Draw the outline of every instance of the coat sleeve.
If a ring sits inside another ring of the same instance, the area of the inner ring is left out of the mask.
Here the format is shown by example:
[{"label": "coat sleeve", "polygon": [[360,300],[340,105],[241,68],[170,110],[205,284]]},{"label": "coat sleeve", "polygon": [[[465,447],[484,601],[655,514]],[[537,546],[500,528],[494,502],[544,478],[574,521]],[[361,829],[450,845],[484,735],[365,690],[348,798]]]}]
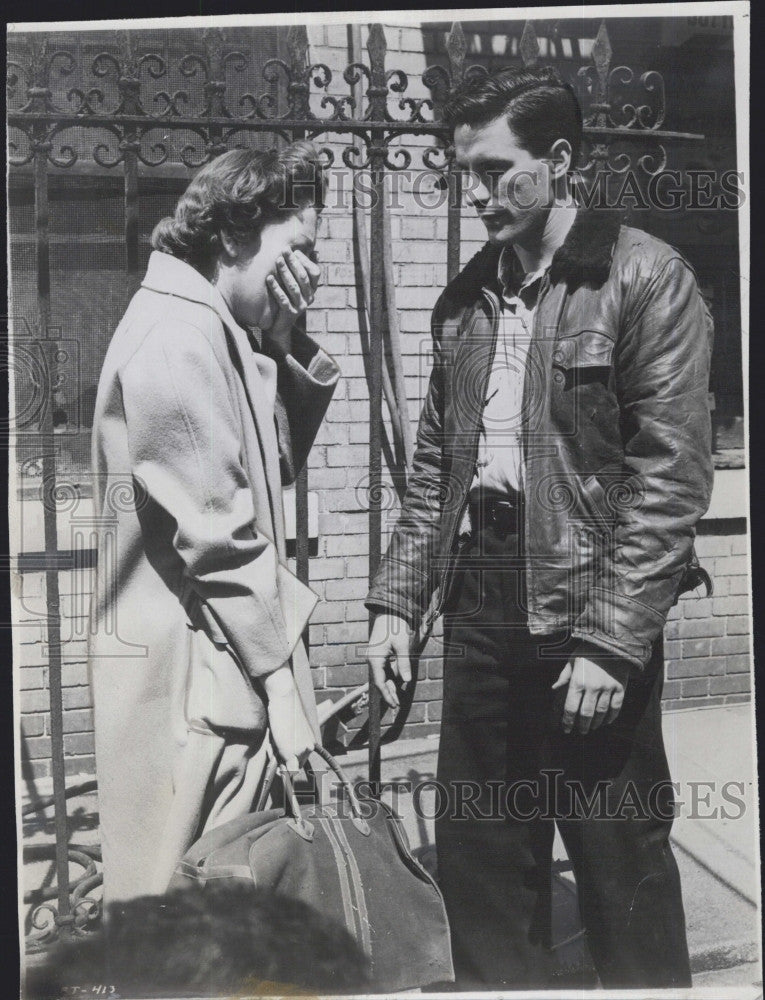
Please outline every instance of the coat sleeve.
[{"label": "coat sleeve", "polygon": [[[218,354],[211,337],[192,326],[170,322],[153,327],[120,374],[132,472],[148,503],[160,506],[168,519],[174,548],[185,566],[185,582],[209,608],[235,654],[251,677],[268,674],[288,661],[300,630],[287,629],[280,603],[278,582],[279,560],[272,540],[257,529],[251,485],[242,462],[239,422],[225,372],[227,356]],[[150,559],[152,539],[145,539]],[[157,524],[154,516],[147,523]]]},{"label": "coat sleeve", "polygon": [[282,481],[284,485],[293,483],[306,461],[316,435],[336,388],[340,375],[339,370],[333,359],[302,331],[293,330],[291,351],[287,355],[271,347],[265,337],[263,350],[277,362],[277,395],[275,410],[279,444]]},{"label": "coat sleeve", "polygon": [[710,411],[708,396],[713,324],[691,268],[680,256],[658,262],[644,290],[632,307],[617,347],[616,371],[624,454],[626,492],[614,506],[612,544],[605,546],[601,569],[572,634],[622,656],[640,669],[650,657],[652,644],[662,632],[669,609],[675,603],[680,582],[692,556],[695,525],[709,507],[713,478]]},{"label": "coat sleeve", "polygon": [[443,434],[444,359],[441,347],[441,326],[439,318],[440,299],[433,312],[432,329],[434,360],[424,405],[420,416],[412,465],[399,519],[393,532],[389,546],[373,581],[365,603],[373,611],[386,611],[403,618],[414,628],[418,628],[423,611],[431,595],[432,564],[438,541],[444,500],[442,482]]}]

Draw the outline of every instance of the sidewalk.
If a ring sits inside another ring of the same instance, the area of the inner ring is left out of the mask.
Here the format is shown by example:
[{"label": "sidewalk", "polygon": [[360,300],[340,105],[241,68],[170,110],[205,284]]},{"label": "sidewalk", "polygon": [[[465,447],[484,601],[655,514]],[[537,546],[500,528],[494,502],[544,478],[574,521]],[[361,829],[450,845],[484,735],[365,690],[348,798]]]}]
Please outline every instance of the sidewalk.
[{"label": "sidewalk", "polygon": [[[672,839],[682,881],[692,967],[702,985],[738,985],[743,974],[750,984],[760,980],[758,901],[759,886],[757,801],[751,704],[664,713],[664,734],[672,776],[677,785],[678,814],[674,824]],[[437,741],[422,740],[383,747],[383,780],[420,782],[435,777]],[[413,847],[426,863],[432,854],[433,822],[415,816],[410,797],[402,795],[397,803]],[[356,752],[343,759],[343,766],[354,778],[366,776],[366,753]],[[567,859],[561,839],[557,835],[553,852],[556,860]],[[435,795],[423,795],[423,812],[432,812]],[[574,908],[564,919],[568,924],[579,921]],[[711,979],[711,970],[731,970],[728,978],[721,971]],[[570,872],[563,875],[574,888]]]},{"label": "sidewalk", "polygon": [[[664,732],[673,780],[677,783],[678,812],[672,838],[681,875],[693,972],[697,986],[729,987],[754,984],[761,979],[759,945],[756,780],[753,753],[751,704],[665,713]],[[401,742],[383,747],[383,780],[416,784],[435,777],[437,739]],[[573,877],[565,871],[557,883],[555,901],[555,940],[577,939],[568,947],[567,961],[583,960]],[[433,821],[415,815],[411,794],[400,794],[396,807],[404,820],[412,848],[426,866],[434,862]],[[70,835],[72,843],[97,843],[97,803],[95,792],[69,801]],[[367,778],[367,751],[355,751],[340,759],[343,767],[353,780]],[[53,842],[52,822],[37,824],[32,816],[25,826],[25,844]],[[25,869],[26,890],[41,882],[51,866],[35,863]],[[434,791],[423,793],[421,812],[433,814]],[[557,836],[553,852],[556,860],[566,860],[563,844]],[[47,794],[47,788],[38,787],[38,794]]]},{"label": "sidewalk", "polygon": [[[703,971],[758,960],[760,936],[757,915],[759,884],[757,792],[751,705],[672,713],[665,717],[664,731],[671,771],[680,784],[680,794],[693,802],[694,790],[689,783],[699,782],[696,812],[702,817],[719,812],[715,818],[692,818],[688,804],[681,809],[673,827],[673,839],[683,882],[689,939],[696,970]],[[725,801],[726,794],[743,803],[743,811],[739,816],[740,807]]]}]

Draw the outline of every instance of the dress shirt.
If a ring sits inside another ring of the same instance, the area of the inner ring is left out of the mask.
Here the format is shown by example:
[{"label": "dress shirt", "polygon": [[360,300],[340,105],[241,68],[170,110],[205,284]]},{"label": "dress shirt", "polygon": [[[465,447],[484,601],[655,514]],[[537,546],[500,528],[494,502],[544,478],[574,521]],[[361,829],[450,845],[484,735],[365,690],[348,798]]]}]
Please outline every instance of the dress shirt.
[{"label": "dress shirt", "polygon": [[547,268],[524,275],[514,249],[509,246],[502,251],[498,267],[498,275],[502,293],[497,342],[481,422],[476,471],[471,487],[471,496],[477,494],[503,496],[522,492],[524,475],[522,441],[523,415],[523,397],[527,356],[531,338],[533,319],[541,280]]}]

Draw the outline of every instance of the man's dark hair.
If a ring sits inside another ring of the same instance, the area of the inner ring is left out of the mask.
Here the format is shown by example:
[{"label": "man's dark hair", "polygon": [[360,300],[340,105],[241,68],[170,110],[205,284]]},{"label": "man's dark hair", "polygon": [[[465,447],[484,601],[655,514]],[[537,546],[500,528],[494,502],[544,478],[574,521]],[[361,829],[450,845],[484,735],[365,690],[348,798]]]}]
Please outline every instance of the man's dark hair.
[{"label": "man's dark hair", "polygon": [[504,70],[486,77],[469,77],[447,103],[444,112],[445,120],[453,130],[458,125],[483,125],[505,115],[509,127],[518,139],[521,146],[537,157],[543,156],[557,139],[566,139],[572,147],[572,164],[576,163],[581,143],[583,125],[581,109],[572,87],[564,82],[552,66],[536,70]]},{"label": "man's dark hair", "polygon": [[100,984],[113,985],[120,995],[132,997],[157,997],[261,995],[277,992],[363,993],[369,990],[369,962],[348,930],[302,902],[246,883],[225,882],[177,890],[162,896],[147,896],[111,905],[105,929],[56,946],[42,968],[29,969],[26,995],[32,1000],[59,1000],[74,986],[91,996],[89,989]]}]

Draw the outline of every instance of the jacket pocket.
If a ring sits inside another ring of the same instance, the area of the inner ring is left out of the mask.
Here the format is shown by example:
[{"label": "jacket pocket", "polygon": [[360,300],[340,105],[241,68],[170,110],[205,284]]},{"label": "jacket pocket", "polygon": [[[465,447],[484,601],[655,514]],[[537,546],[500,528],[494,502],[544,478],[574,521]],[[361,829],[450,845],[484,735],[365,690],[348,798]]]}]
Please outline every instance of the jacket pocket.
[{"label": "jacket pocket", "polygon": [[614,342],[610,336],[600,331],[585,329],[559,339],[554,346],[552,360],[555,371],[554,380],[557,384],[565,383],[566,388],[594,381],[607,381],[610,373],[613,359]]}]

